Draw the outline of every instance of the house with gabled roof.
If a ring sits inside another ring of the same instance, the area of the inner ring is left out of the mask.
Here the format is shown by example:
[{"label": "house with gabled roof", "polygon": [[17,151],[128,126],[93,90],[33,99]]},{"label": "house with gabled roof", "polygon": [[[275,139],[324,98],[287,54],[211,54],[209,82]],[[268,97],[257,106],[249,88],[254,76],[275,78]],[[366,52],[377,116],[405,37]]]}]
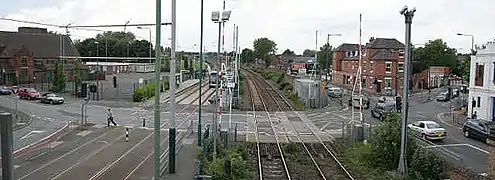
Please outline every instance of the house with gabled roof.
[{"label": "house with gabled roof", "polygon": [[[373,38],[372,36],[367,44],[361,46],[363,56],[362,59],[362,80],[363,90],[372,93],[380,93],[395,94],[397,91],[399,96],[402,88],[402,81],[401,76],[403,72],[404,56],[404,44],[393,38]],[[332,83],[352,87],[357,78],[356,76],[359,65],[359,44],[344,43],[333,50]]]},{"label": "house with gabled roof", "polygon": [[0,31],[0,68],[3,74],[1,84],[9,84],[41,82],[50,83],[53,79],[53,72],[55,68],[55,63],[58,59],[63,65],[63,69],[67,80],[70,81],[74,79],[74,73],[80,73],[82,78],[88,75],[87,68],[82,65],[75,69],[74,63],[75,59],[59,59],[63,56],[71,56],[78,57],[79,53],[68,35],[56,34],[48,32],[46,28],[26,27],[19,27],[17,32],[5,31]]}]

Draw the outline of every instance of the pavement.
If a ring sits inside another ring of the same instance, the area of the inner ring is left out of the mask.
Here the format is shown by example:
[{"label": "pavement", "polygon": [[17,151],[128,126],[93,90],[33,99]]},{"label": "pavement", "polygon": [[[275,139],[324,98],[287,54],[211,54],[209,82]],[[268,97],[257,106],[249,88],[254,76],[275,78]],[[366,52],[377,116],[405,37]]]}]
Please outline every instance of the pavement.
[{"label": "pavement", "polygon": [[[66,103],[59,105],[42,104],[37,101],[20,100],[15,94],[8,96],[0,96],[0,107],[14,111],[15,107],[15,103],[17,100],[17,110],[26,114],[30,117],[31,122],[24,127],[16,130],[13,134],[13,151],[20,150],[20,149],[40,142],[58,130],[67,126],[68,122],[79,122],[81,119],[81,107],[84,100],[67,98]],[[118,124],[130,126],[142,126],[144,117],[147,128],[153,125],[153,112],[135,104],[131,105],[109,106],[102,106],[103,104],[95,104],[89,103],[87,107],[87,118],[89,123],[100,124],[106,124],[106,109],[111,108]],[[167,107],[165,104],[162,108],[162,118],[161,123],[165,125],[168,121],[169,113],[165,111]],[[193,108],[183,105],[182,109],[184,109],[178,117],[178,120],[185,117],[186,112],[195,108]],[[191,84],[195,81],[193,80],[183,82],[186,84]],[[127,104],[121,102],[113,104]],[[23,151],[28,149],[22,149]]]}]

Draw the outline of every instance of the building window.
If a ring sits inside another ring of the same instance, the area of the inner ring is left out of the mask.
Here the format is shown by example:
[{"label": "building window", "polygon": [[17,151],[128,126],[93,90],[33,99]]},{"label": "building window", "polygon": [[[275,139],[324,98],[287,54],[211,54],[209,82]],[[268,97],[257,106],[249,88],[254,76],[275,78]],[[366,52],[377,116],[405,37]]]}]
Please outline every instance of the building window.
[{"label": "building window", "polygon": [[492,82],[495,83],[495,61],[493,64],[492,75],[493,73]]},{"label": "building window", "polygon": [[404,68],[404,62],[399,62],[398,65],[398,72],[403,72]]},{"label": "building window", "polygon": [[386,62],[385,72],[387,73],[391,73],[392,63],[393,62]]},{"label": "building window", "polygon": [[366,76],[363,76],[362,81],[362,87],[366,87]]},{"label": "building window", "polygon": [[27,67],[28,65],[28,57],[24,56],[22,57],[21,58],[21,66],[23,67]]},{"label": "building window", "polygon": [[475,86],[483,86],[484,72],[484,65],[476,63],[475,78]]},{"label": "building window", "polygon": [[404,53],[405,55],[404,51],[405,50],[399,50],[399,58],[404,58]]},{"label": "building window", "polygon": [[392,79],[390,77],[386,77],[384,78],[385,82],[385,87],[386,87],[390,88],[391,86]]},{"label": "building window", "polygon": [[477,106],[479,109],[481,102],[480,104],[481,101],[481,97],[477,97]]}]

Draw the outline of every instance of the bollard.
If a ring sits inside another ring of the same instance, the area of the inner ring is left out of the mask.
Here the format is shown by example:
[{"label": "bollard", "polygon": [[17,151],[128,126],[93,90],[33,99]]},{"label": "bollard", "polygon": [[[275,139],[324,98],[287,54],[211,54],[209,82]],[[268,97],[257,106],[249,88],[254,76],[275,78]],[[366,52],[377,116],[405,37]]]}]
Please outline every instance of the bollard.
[{"label": "bollard", "polygon": [[145,127],[145,118],[143,118],[142,121],[142,127]]},{"label": "bollard", "polygon": [[130,141],[129,140],[129,128],[126,128],[126,142]]}]

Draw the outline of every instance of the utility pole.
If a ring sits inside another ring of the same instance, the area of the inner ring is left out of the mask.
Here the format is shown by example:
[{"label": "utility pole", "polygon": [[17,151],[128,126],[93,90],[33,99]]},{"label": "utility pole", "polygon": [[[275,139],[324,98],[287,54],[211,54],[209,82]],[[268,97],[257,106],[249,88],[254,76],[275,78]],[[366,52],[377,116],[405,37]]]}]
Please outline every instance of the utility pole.
[{"label": "utility pole", "polygon": [[199,48],[200,48],[199,52],[200,60],[199,81],[200,81],[199,86],[199,97],[198,116],[198,146],[201,146],[202,140],[201,136],[202,130],[201,116],[202,116],[201,112],[202,106],[202,91],[203,71],[203,31],[204,25],[203,27],[204,19],[204,0],[201,0],[201,6],[200,11],[201,15],[200,26],[200,43]]},{"label": "utility pole", "polygon": [[409,88],[410,69],[409,64],[413,62],[411,62],[411,53],[410,49],[411,43],[411,26],[413,17],[416,9],[409,10],[406,5],[400,12],[401,15],[404,15],[405,19],[406,30],[405,35],[405,51],[404,74],[404,80],[403,97],[402,97],[404,105],[403,106],[402,118],[401,139],[401,148],[399,160],[398,171],[401,175],[405,176],[407,173],[407,157],[406,152],[407,128],[408,110]]},{"label": "utility pole", "polygon": [[[160,126],[161,128],[160,121],[160,88],[155,88],[154,115],[154,141],[155,139],[154,146],[154,178],[157,179],[160,177],[160,158],[161,154],[160,145]],[[156,42],[155,49],[155,83],[159,84],[161,65],[160,66],[161,61],[160,57],[161,53],[160,45],[161,31],[161,0],[156,0],[156,27],[155,44]]]},{"label": "utility pole", "polygon": [[172,11],[171,44],[171,56],[170,79],[170,100],[171,98],[170,105],[171,105],[170,112],[170,117],[169,140],[169,173],[174,175],[175,171],[175,153],[176,155],[175,146],[175,138],[176,134],[175,123],[175,110],[176,96],[175,92],[176,84],[176,80],[175,76],[176,70],[176,29],[177,25],[176,16],[176,0],[172,0]]}]

